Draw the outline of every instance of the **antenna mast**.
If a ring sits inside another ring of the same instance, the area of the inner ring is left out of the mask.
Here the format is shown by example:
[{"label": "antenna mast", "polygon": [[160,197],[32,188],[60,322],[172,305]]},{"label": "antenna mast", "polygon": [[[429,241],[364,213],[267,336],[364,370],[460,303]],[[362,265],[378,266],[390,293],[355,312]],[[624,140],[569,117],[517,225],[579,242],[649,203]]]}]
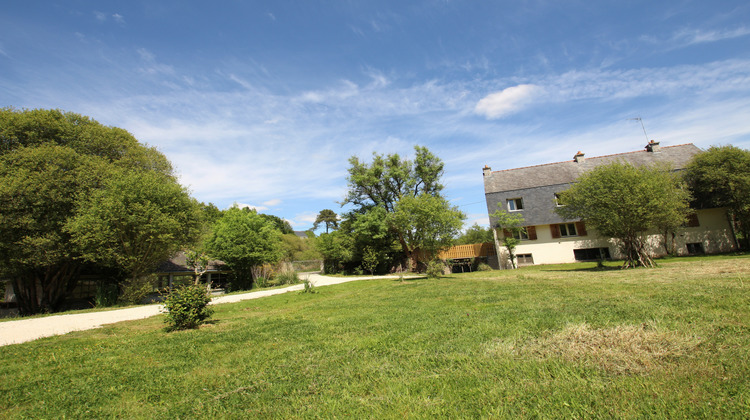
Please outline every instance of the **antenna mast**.
[{"label": "antenna mast", "polygon": [[639,121],[642,127],[644,134],[645,138],[646,136],[647,143],[649,142],[649,138],[648,137],[641,117],[634,117],[636,118],[631,118],[627,120],[635,120]]}]

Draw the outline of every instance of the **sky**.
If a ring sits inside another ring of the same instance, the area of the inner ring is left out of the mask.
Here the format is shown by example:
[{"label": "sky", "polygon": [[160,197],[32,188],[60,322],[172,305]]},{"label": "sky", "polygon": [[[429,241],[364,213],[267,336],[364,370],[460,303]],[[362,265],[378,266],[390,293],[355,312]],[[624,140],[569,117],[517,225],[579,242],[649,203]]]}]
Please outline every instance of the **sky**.
[{"label": "sky", "polygon": [[225,208],[235,204],[285,218],[297,230],[310,229],[319,210],[347,211],[340,204],[346,194],[348,160],[352,155],[369,162],[374,152],[413,158],[415,145],[426,146],[445,162],[444,195],[467,215],[466,224],[488,225],[482,173],[485,164],[497,170],[570,160],[578,150],[593,156],[642,150],[649,138],[664,146],[692,143],[701,148],[730,144],[750,150],[750,3],[744,1],[545,1],[359,0],[302,1],[88,0],[52,1],[4,0],[0,13],[0,107],[61,109],[89,116],[103,124],[120,127],[167,155],[195,199]]}]

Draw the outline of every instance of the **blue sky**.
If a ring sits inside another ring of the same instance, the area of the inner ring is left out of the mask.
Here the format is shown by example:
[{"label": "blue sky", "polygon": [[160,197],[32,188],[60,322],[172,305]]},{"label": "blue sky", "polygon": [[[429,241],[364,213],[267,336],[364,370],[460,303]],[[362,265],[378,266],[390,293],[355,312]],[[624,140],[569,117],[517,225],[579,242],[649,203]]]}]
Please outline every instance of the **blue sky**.
[{"label": "blue sky", "polygon": [[196,199],[226,208],[236,202],[288,219],[297,230],[309,228],[320,209],[342,210],[338,203],[346,193],[347,159],[354,154],[367,161],[374,152],[412,157],[414,144],[426,146],[445,161],[445,195],[468,215],[467,224],[488,222],[482,182],[482,166],[496,170],[567,160],[580,150],[590,156],[641,150],[647,141],[640,124],[631,118],[641,117],[649,137],[669,146],[691,142],[702,148],[729,143],[750,150],[750,5],[745,1],[293,1],[51,1],[5,0],[0,11],[0,107],[56,108],[88,115],[104,124],[122,127],[167,155]]}]

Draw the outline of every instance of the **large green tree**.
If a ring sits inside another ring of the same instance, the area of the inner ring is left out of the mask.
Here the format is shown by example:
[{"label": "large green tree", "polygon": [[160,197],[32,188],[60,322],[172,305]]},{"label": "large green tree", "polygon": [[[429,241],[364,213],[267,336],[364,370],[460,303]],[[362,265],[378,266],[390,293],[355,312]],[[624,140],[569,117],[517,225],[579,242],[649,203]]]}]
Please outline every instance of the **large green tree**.
[{"label": "large green tree", "polygon": [[199,204],[190,197],[186,189],[162,173],[135,169],[114,171],[103,183],[102,187],[92,191],[79,201],[75,217],[68,221],[66,229],[71,235],[73,244],[77,246],[86,260],[121,267],[135,280],[152,272],[157,265],[185,246],[190,245],[201,233],[201,217]]},{"label": "large green tree", "polygon": [[494,240],[493,236],[492,229],[488,227],[483,227],[476,223],[456,238],[455,244],[459,245],[483,243],[493,242]]},{"label": "large green tree", "polygon": [[[371,163],[362,162],[356,157],[351,158],[348,178],[349,190],[343,204],[352,204],[356,208],[345,217],[353,220],[352,227],[357,219],[364,217],[371,219],[375,209],[382,210],[375,214],[388,228],[388,237],[384,242],[389,244],[396,241],[412,268],[416,265],[418,254],[413,251],[420,244],[431,247],[439,243],[444,243],[442,234],[447,231],[452,231],[453,221],[457,219],[463,220],[463,214],[447,204],[441,194],[443,186],[440,182],[444,166],[442,160],[429,151],[426,147],[415,146],[415,157],[413,161],[401,158],[398,154],[385,155],[374,153]],[[418,209],[421,205],[439,212],[431,214],[432,226],[420,219],[423,213]],[[405,200],[399,217],[395,217],[401,200]],[[407,217],[407,210],[416,213]],[[448,225],[437,226],[444,223]]]},{"label": "large green tree", "polygon": [[[66,293],[75,287],[81,267],[85,264],[87,252],[81,248],[77,230],[68,229],[82,213],[83,205],[91,195],[108,188],[112,179],[130,171],[138,171],[159,174],[164,183],[176,184],[169,161],[155,149],[141,145],[128,131],[102,125],[88,117],[56,110],[18,110],[6,108],[0,110],[0,268],[2,276],[11,279],[21,312],[25,314],[43,311],[55,311],[62,307]],[[123,209],[137,213],[138,209]]]},{"label": "large green tree", "polygon": [[618,241],[625,258],[623,267],[653,266],[653,261],[648,250],[646,237],[648,232],[658,232],[666,225],[679,225],[684,223],[690,211],[689,204],[690,195],[678,174],[665,168],[642,166],[635,166],[621,162],[615,162],[611,164],[600,166],[584,174],[567,190],[559,193],[559,201],[566,205],[555,208],[556,212],[566,219],[582,219],[602,236],[614,238]]},{"label": "large green tree", "polygon": [[223,261],[232,269],[235,277],[232,287],[238,289],[247,289],[252,287],[254,281],[253,274],[253,268],[268,263],[278,262],[283,255],[281,246],[282,234],[271,221],[254,211],[246,211],[235,208],[229,208],[215,225],[213,233],[204,246],[210,255]]},{"label": "large green tree", "polygon": [[695,156],[687,168],[686,179],[693,193],[695,205],[699,208],[726,207],[730,217],[738,227],[741,233],[740,238],[746,248],[750,245],[750,151],[729,145],[711,147],[706,151]]}]

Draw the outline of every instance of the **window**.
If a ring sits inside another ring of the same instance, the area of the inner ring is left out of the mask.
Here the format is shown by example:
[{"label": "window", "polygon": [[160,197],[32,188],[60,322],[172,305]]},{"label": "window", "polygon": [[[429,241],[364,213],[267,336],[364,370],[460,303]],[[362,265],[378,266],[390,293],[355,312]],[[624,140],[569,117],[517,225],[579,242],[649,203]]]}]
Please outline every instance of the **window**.
[{"label": "window", "polygon": [[516,261],[519,266],[524,265],[533,265],[534,263],[532,254],[517,254],[516,257]]},{"label": "window", "polygon": [[561,201],[560,198],[559,194],[555,193],[554,196],[555,205],[558,207],[564,206]]},{"label": "window", "polygon": [[560,236],[562,237],[577,236],[575,224],[573,223],[567,223],[565,224],[561,224],[559,225],[560,231]]},{"label": "window", "polygon": [[574,256],[577,261],[584,261],[601,260],[610,259],[609,248],[596,248],[574,249]]},{"label": "window", "polygon": [[703,247],[701,243],[687,243],[686,245],[688,253],[689,254],[691,255],[702,254],[704,253]]},{"label": "window", "polygon": [[515,239],[522,240],[528,240],[529,236],[528,232],[526,228],[523,228],[518,231],[512,233],[512,235]]},{"label": "window", "polygon": [[509,199],[507,200],[508,210],[511,211],[518,211],[523,210],[523,202],[522,198],[515,198],[513,199]]}]

